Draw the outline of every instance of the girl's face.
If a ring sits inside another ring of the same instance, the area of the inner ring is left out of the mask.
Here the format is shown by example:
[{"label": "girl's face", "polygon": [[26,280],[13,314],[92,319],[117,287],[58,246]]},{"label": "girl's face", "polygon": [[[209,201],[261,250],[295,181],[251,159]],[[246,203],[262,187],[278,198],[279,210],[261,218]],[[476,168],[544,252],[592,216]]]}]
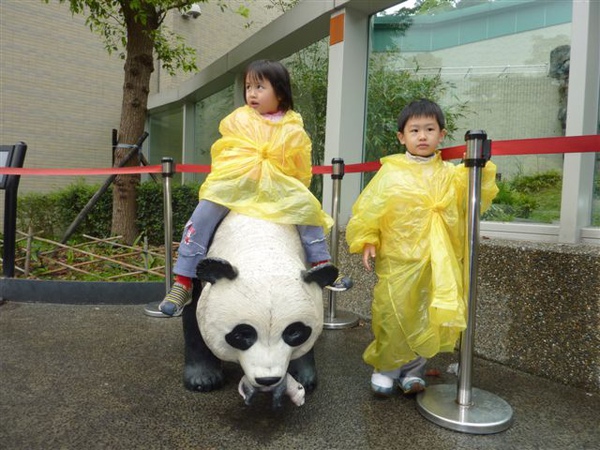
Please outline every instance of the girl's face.
[{"label": "girl's face", "polygon": [[441,143],[446,134],[446,130],[440,129],[438,122],[434,116],[428,117],[412,117],[407,121],[403,131],[397,133],[397,137],[400,142],[405,145],[407,149],[411,154],[424,157],[431,156],[436,150]]},{"label": "girl's face", "polygon": [[246,104],[261,114],[266,114],[278,112],[279,107],[279,100],[270,81],[265,78],[259,80],[254,74],[250,74],[246,77],[245,84],[245,98]]}]

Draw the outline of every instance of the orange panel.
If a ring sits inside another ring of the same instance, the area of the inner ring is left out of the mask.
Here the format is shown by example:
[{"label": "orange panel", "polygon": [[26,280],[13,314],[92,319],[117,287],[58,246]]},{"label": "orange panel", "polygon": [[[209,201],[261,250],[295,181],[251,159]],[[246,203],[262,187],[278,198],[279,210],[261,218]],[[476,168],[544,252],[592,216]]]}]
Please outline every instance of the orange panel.
[{"label": "orange panel", "polygon": [[344,20],[346,14],[342,13],[330,19],[330,46],[338,43],[344,41]]}]

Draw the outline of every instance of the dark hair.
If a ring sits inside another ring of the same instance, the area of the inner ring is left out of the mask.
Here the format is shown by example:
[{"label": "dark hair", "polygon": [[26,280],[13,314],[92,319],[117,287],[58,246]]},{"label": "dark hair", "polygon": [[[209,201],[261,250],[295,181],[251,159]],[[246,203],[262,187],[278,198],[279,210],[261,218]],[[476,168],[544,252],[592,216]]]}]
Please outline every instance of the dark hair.
[{"label": "dark hair", "polygon": [[[269,81],[273,87],[276,95],[279,101],[279,108],[283,111],[287,111],[293,108],[293,102],[290,77],[288,70],[280,62],[272,60],[258,60],[249,64],[244,74],[244,83],[248,76],[261,80],[265,79]],[[246,103],[246,91],[244,88],[244,100]]]},{"label": "dark hair", "polygon": [[397,121],[399,132],[404,132],[404,128],[408,120],[414,117],[435,117],[441,130],[445,128],[445,117],[443,112],[438,104],[428,99],[419,99],[412,102],[405,106],[399,115]]}]

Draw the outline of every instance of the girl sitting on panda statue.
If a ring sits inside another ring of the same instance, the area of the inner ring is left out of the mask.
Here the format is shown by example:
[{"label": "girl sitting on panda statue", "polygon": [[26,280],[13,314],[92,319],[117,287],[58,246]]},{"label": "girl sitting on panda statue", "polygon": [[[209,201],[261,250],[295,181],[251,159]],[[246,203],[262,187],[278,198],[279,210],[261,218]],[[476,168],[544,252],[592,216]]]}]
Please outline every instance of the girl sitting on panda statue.
[{"label": "girl sitting on panda statue", "polygon": [[260,60],[250,63],[245,72],[244,98],[245,105],[236,109],[221,121],[219,131],[222,136],[211,147],[211,172],[201,186],[198,204],[185,226],[174,269],[175,277],[173,286],[159,306],[162,313],[171,316],[179,316],[192,299],[192,279],[196,277],[196,268],[206,255],[215,230],[229,211],[278,223],[296,225],[310,268],[303,273],[304,280],[337,291],[344,291],[352,286],[351,278],[340,276],[338,268],[332,264],[325,235],[333,224],[333,219],[323,211],[320,202],[309,190],[312,175],[311,154],[311,142],[303,126],[302,118],[293,108],[290,77],[286,67],[277,61]]}]

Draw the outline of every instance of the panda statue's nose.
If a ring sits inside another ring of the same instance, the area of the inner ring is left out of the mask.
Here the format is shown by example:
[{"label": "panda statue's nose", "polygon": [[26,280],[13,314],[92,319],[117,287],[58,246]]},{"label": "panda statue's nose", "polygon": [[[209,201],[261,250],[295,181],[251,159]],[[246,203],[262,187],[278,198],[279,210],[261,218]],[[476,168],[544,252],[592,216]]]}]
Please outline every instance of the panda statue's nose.
[{"label": "panda statue's nose", "polygon": [[272,386],[278,383],[282,379],[279,377],[257,377],[259,378],[255,378],[256,383],[263,386]]}]

